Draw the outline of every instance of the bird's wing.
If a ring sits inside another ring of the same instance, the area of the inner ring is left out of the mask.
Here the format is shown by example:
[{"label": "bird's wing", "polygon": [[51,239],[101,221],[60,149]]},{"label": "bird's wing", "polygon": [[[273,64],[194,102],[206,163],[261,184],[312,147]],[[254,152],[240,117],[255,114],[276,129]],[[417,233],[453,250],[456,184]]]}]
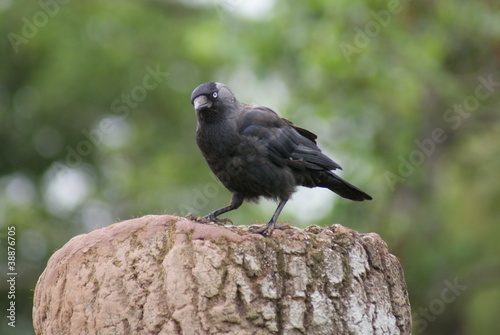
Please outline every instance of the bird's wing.
[{"label": "bird's wing", "polygon": [[339,165],[322,153],[316,144],[316,135],[306,129],[298,127],[288,120],[280,118],[274,111],[268,108],[260,106],[247,105],[243,111],[239,118],[239,135],[249,137],[257,140],[267,148],[269,157],[275,164],[282,165],[288,165],[297,169],[329,170],[342,169]]},{"label": "bird's wing", "polygon": [[289,125],[297,131],[298,133],[307,138],[316,144],[317,135],[313,133],[308,130],[297,126],[292,122],[285,118],[281,118],[285,123]]}]

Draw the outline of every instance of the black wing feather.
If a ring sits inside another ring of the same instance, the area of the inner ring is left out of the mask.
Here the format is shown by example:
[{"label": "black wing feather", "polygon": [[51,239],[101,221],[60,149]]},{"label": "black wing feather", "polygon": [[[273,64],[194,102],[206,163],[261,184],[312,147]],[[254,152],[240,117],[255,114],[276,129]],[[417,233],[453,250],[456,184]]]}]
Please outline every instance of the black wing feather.
[{"label": "black wing feather", "polygon": [[321,171],[322,170],[329,170],[342,169],[339,165],[322,153],[316,144],[316,135],[306,129],[296,126],[288,120],[280,118],[274,111],[266,107],[250,105],[247,105],[243,112],[244,116],[240,119],[239,132],[241,136],[247,136],[255,138],[268,149],[268,153],[271,160],[278,165],[286,165],[301,170],[308,169]]}]

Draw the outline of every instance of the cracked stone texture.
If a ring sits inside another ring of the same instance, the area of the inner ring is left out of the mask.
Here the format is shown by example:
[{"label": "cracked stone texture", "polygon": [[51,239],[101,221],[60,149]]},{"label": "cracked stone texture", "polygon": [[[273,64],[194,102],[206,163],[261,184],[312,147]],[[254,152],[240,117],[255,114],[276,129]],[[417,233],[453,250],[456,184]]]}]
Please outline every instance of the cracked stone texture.
[{"label": "cracked stone texture", "polygon": [[36,286],[34,297],[33,317],[36,334],[304,334],[411,334],[411,312],[402,268],[397,258],[389,253],[386,245],[376,233],[361,234],[337,224],[326,228],[312,226],[305,229],[292,228],[274,231],[271,237],[251,234],[246,226],[222,227],[194,222],[181,217],[162,215],[143,217],[118,223],[73,238],[51,257]]}]

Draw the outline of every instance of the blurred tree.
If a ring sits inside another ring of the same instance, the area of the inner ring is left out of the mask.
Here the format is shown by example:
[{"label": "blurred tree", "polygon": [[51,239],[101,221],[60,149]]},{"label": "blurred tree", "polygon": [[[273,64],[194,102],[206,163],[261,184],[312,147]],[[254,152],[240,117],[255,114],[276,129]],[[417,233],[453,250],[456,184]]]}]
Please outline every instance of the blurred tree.
[{"label": "blurred tree", "polygon": [[[9,1],[0,2],[0,32],[3,37],[0,53],[0,236],[5,247],[8,226],[16,226],[17,252],[17,326],[14,330],[2,322],[1,333],[31,334],[31,290],[51,253],[75,235],[126,218],[155,213],[204,214],[227,203],[231,195],[215,181],[194,144],[195,118],[188,100],[192,89],[202,82],[214,80],[228,84],[241,101],[265,104],[296,123],[318,133],[320,146],[346,169],[342,175],[374,196],[372,203],[351,203],[321,190],[301,190],[282,215],[294,224],[328,224],[339,222],[356,230],[378,232],[403,262],[412,301],[416,334],[465,334],[488,333],[495,329],[500,279],[499,245],[500,189],[496,174],[500,167],[498,108],[500,101],[500,14],[498,4],[490,1],[459,2],[448,0],[428,3],[366,0],[362,2],[296,1],[251,2],[218,0],[176,1],[88,1],[83,3],[43,0],[39,2]],[[275,206],[263,201],[261,205],[246,205],[229,215],[238,225],[268,219]],[[7,307],[7,287],[3,280],[0,302]]]}]

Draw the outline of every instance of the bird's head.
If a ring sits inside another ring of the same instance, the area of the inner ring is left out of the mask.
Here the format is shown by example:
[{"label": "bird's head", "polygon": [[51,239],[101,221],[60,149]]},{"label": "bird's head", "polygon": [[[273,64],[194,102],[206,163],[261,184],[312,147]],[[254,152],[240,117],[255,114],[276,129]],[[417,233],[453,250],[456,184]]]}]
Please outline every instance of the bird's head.
[{"label": "bird's head", "polygon": [[194,108],[197,113],[204,112],[222,113],[228,111],[238,103],[232,92],[230,91],[228,87],[223,84],[215,82],[209,82],[200,85],[194,90],[191,96],[191,103],[193,104]]}]

